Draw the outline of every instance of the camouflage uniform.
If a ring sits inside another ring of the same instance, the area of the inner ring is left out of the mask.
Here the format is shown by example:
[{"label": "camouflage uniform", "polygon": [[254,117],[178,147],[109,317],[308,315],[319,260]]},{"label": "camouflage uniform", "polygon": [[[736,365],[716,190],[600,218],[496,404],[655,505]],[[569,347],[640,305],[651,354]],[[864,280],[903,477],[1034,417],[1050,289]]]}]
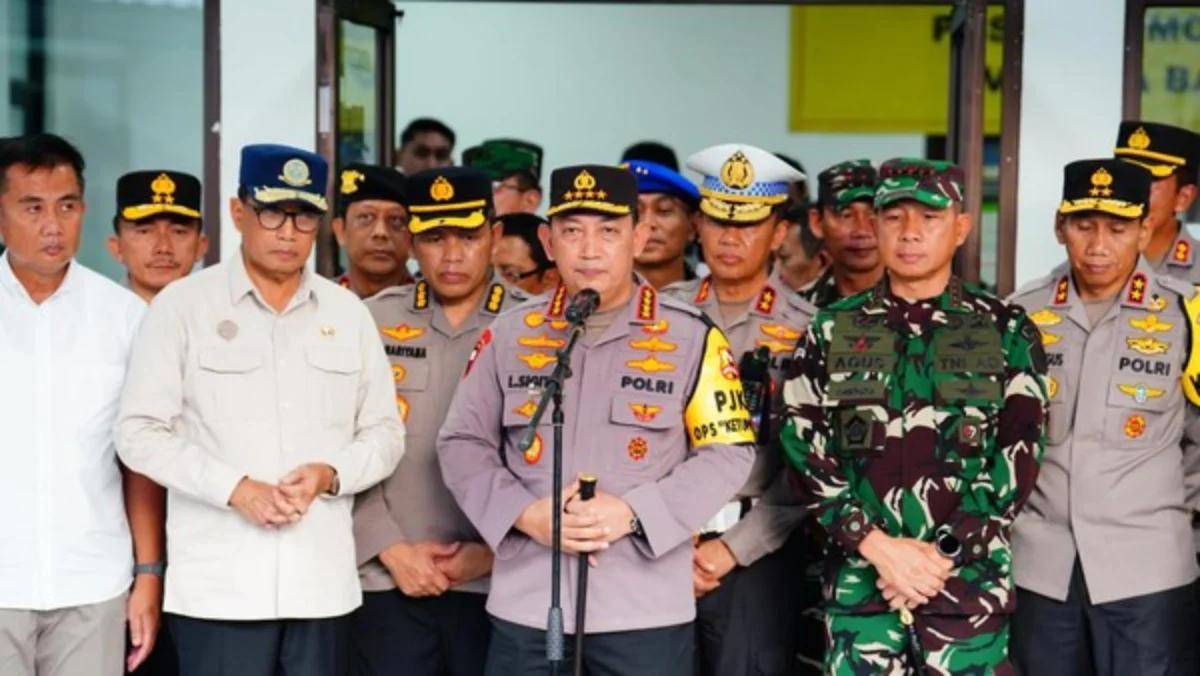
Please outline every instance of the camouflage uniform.
[{"label": "camouflage uniform", "polygon": [[[933,299],[908,303],[891,295],[886,276],[876,288],[820,309],[797,354],[784,394],[788,417],[782,441],[798,489],[832,539],[824,574],[829,649],[824,669],[831,674],[906,673],[908,646],[906,631],[877,588],[877,570],[857,552],[859,544],[874,528],[893,536],[931,541],[949,534],[962,544],[963,558],[941,594],[919,608],[916,625],[930,670],[939,674],[1012,673],[1007,660],[1008,615],[1013,609],[1009,527],[1033,488],[1043,450],[1047,400],[1045,380],[1046,360],[1036,328],[1023,311],[952,277],[944,293]],[[876,198],[876,208],[901,199],[915,199],[935,208],[946,208],[961,195],[960,181],[946,164],[909,160],[887,163]]]},{"label": "camouflage uniform", "polygon": [[[818,208],[823,209],[827,207],[839,211],[857,201],[873,201],[877,172],[868,159],[841,162],[826,169],[818,175],[819,197]],[[803,298],[818,307],[825,307],[841,299],[842,295],[838,289],[832,265],[821,276],[798,291]]]}]

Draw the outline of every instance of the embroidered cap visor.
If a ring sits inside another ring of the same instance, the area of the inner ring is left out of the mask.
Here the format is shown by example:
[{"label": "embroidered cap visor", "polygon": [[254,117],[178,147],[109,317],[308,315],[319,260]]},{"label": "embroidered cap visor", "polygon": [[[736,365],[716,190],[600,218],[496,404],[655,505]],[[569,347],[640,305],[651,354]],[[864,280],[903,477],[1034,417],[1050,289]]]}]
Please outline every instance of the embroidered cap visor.
[{"label": "embroidered cap visor", "polygon": [[1200,135],[1182,128],[1164,124],[1136,121],[1125,121],[1120,124],[1114,156],[1148,170],[1156,178],[1165,178],[1171,176],[1181,167],[1196,163],[1200,150]]},{"label": "embroidered cap visor", "polygon": [[805,175],[772,153],[747,144],[724,144],[705,149],[687,158],[687,167],[703,175],[699,190],[701,196],[700,211],[715,220],[739,223],[756,223],[768,217],[774,207],[787,201],[791,184],[804,180]]},{"label": "embroidered cap visor", "polygon": [[164,170],[130,172],[124,175],[117,181],[117,208],[121,219],[128,221],[139,221],[164,215],[175,216],[181,219],[201,219],[201,184],[197,178],[186,173]]},{"label": "embroidered cap visor", "polygon": [[475,168],[452,167],[423,171],[408,177],[404,182],[404,190],[410,215],[409,230],[414,236],[436,228],[447,227],[466,229],[475,229],[488,224],[488,214],[492,207],[492,188],[491,181],[486,172]]},{"label": "embroidered cap visor", "polygon": [[1062,201],[1058,210],[1061,215],[1088,212],[1101,212],[1127,219],[1137,219],[1143,216],[1148,202],[1152,179],[1149,173],[1138,166],[1116,159],[1092,159],[1073,162],[1064,167],[1064,184]]},{"label": "embroidered cap visor", "polygon": [[550,176],[550,205],[546,212],[547,218],[573,212],[591,212],[619,216],[632,215],[636,210],[638,183],[633,173],[619,167],[600,165],[582,165],[557,169]]},{"label": "embroidered cap visor", "polygon": [[271,144],[248,145],[242,149],[239,184],[258,204],[273,205],[290,202],[297,203],[321,212],[328,211],[328,204],[324,193],[328,175],[328,164],[321,156],[303,149]]}]

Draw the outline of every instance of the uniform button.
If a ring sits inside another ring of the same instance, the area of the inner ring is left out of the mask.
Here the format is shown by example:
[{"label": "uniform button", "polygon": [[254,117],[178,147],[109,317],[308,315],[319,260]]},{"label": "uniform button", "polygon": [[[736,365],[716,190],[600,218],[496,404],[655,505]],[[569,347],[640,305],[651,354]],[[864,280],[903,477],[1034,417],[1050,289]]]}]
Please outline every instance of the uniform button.
[{"label": "uniform button", "polygon": [[861,524],[857,522],[852,522],[849,526],[850,532],[859,532],[861,529]]},{"label": "uniform button", "polygon": [[975,544],[972,548],[972,553],[977,556],[983,554],[983,547],[979,544]]}]

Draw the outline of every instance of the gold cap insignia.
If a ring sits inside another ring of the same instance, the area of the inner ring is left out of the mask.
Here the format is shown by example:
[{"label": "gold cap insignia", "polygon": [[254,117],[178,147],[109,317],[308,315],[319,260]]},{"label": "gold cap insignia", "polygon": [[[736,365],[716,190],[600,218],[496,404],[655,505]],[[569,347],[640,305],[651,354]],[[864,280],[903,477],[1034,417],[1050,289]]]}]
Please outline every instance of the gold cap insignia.
[{"label": "gold cap insignia", "polygon": [[1151,139],[1143,127],[1138,127],[1130,136],[1127,142],[1129,147],[1138,150],[1146,150],[1151,144]]},{"label": "gold cap insignia", "polygon": [[354,193],[359,189],[359,184],[366,180],[366,176],[357,170],[344,170],[341,175],[341,183],[340,192],[344,195],[349,195]]},{"label": "gold cap insignia", "polygon": [[596,190],[597,184],[596,178],[584,169],[575,178],[573,183],[575,190],[565,192],[563,197],[565,201],[598,199],[603,200],[607,199],[608,193],[603,190]]},{"label": "gold cap insignia", "polygon": [[282,169],[282,173],[278,178],[292,187],[303,187],[311,184],[309,169],[304,161],[299,159],[291,159],[285,163]]},{"label": "gold cap insignia", "polygon": [[754,183],[755,176],[753,166],[743,152],[739,150],[732,155],[722,166],[720,172],[720,180],[728,187],[739,190],[744,190]]},{"label": "gold cap insignia", "polygon": [[430,195],[433,200],[443,202],[453,199],[455,192],[452,184],[443,176],[439,176],[431,185],[430,190]]},{"label": "gold cap insignia", "polygon": [[575,189],[585,191],[594,190],[596,186],[596,180],[588,171],[584,170],[574,179],[574,185]]},{"label": "gold cap insignia", "polygon": [[154,193],[153,202],[157,204],[170,204],[174,203],[174,194],[176,190],[176,184],[166,173],[162,173],[151,182],[151,189]]},{"label": "gold cap insignia", "polygon": [[1113,177],[1105,168],[1101,167],[1095,171],[1091,177],[1091,181],[1092,187],[1089,191],[1089,195],[1094,197],[1101,196],[1106,197],[1111,196],[1113,192],[1110,187],[1113,182]]}]

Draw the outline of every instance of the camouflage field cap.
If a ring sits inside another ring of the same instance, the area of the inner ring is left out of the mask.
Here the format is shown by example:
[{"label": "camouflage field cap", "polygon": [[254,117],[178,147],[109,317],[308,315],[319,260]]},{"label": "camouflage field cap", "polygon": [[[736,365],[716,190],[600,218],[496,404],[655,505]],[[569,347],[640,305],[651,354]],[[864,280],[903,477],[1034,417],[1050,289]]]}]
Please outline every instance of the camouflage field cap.
[{"label": "camouflage field cap", "polygon": [[955,164],[944,161],[935,161],[916,158],[895,158],[885,162],[880,166],[879,179],[875,193],[875,207],[879,209],[902,200],[914,200],[924,205],[937,209],[947,209],[954,203],[962,203],[964,176],[962,170]]},{"label": "camouflage field cap", "polygon": [[843,161],[826,169],[818,174],[818,199],[821,206],[838,212],[856,201],[865,200],[871,202],[875,195],[878,172],[868,159]]}]

